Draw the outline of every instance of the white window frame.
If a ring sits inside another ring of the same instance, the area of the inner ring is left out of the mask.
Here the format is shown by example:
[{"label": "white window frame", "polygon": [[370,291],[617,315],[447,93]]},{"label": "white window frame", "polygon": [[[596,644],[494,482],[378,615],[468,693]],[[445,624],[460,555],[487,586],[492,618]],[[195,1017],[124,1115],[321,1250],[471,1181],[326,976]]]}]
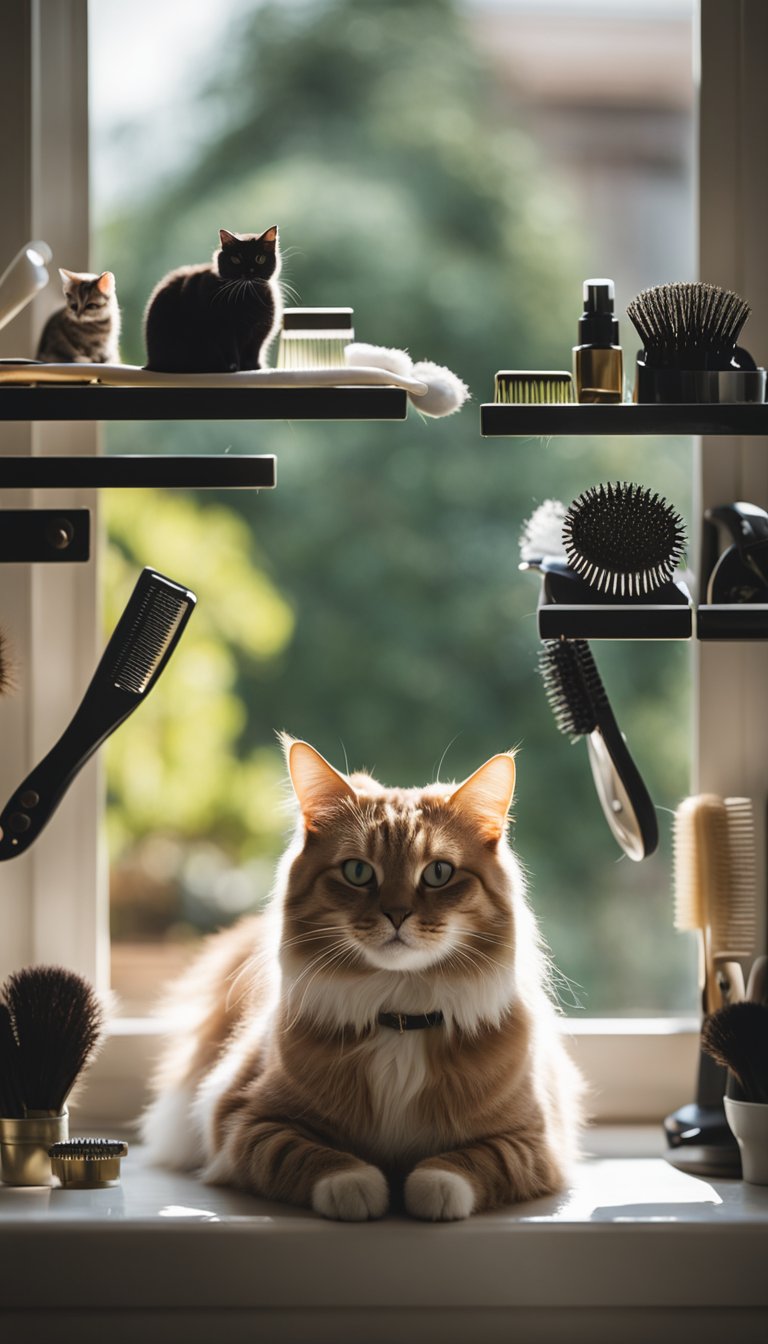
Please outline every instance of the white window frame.
[{"label": "white window frame", "polygon": [[[4,144],[5,207],[0,213],[0,259],[11,256],[25,240],[42,236],[69,265],[88,265],[87,0],[4,0],[0,54],[0,124],[19,128]],[[761,67],[768,45],[768,8],[762,0],[700,0],[699,227],[700,276],[760,300],[767,289],[763,222],[768,218],[768,179],[763,169],[763,128],[768,122],[768,85]],[[0,566],[0,624],[10,629],[20,662],[17,694],[0,700],[0,792],[7,796],[67,722],[82,695],[98,656],[98,494],[93,492],[6,491],[0,498],[1,507],[32,507],[49,503],[90,507],[95,524],[94,559],[86,566]],[[83,770],[40,842],[21,859],[0,866],[0,976],[28,961],[61,961],[106,987],[108,980],[108,883],[99,825],[104,789],[98,757]],[[767,727],[768,644],[695,644],[692,789],[753,796],[757,805],[759,891],[765,892],[765,750],[759,728]],[[696,1021],[619,1019],[567,1022],[575,1054],[591,1085],[591,1112],[596,1118],[617,1121],[656,1120],[692,1095],[698,1040]],[[85,1110],[88,1120],[124,1124],[139,1111],[161,1027],[153,1018],[117,1021],[87,1089]],[[768,504],[768,455],[762,439],[704,439],[696,453],[695,517],[706,504],[741,498]],[[0,454],[97,453],[98,427],[90,424],[0,426]],[[0,356],[32,350],[34,336],[55,300],[54,284],[0,335]],[[768,305],[750,319],[750,345],[762,362],[768,353]],[[766,944],[765,910],[760,909],[760,948]],[[733,690],[723,703],[723,686]]]}]

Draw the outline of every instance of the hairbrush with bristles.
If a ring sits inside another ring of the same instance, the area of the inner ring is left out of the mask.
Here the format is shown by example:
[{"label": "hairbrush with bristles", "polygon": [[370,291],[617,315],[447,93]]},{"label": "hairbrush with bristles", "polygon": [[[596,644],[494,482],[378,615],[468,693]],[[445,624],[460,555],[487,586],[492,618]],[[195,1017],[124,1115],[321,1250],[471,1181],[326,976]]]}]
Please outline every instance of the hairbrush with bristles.
[{"label": "hairbrush with bristles", "polygon": [[628,305],[627,312],[643,343],[646,367],[659,369],[670,368],[685,370],[726,370],[737,366],[733,362],[739,336],[751,310],[749,304],[733,292],[702,282],[666,284],[644,290]]},{"label": "hairbrush with bristles", "polygon": [[588,643],[583,640],[547,640],[542,643],[539,659],[539,667],[548,701],[553,712],[558,729],[573,741],[586,736],[589,759],[596,790],[605,818],[616,841],[629,858],[639,861],[653,853],[658,845],[658,828],[654,806],[617,723]]},{"label": "hairbrush with bristles", "polygon": [[563,539],[569,567],[591,587],[615,599],[644,600],[671,581],[683,553],[686,538],[683,520],[673,507],[657,493],[637,484],[617,482],[590,487],[569,505],[563,524]]},{"label": "hairbrush with bristles", "polygon": [[185,628],[195,604],[194,593],[148,568],[141,574],[79,706],[59,741],[16,789],[0,815],[0,860],[12,859],[25,851],[37,839],[80,769],[109,735],[141,704],[162,673]]},{"label": "hairbrush with bristles", "polygon": [[113,1187],[119,1184],[121,1159],[128,1154],[128,1146],[124,1141],[100,1138],[73,1138],[52,1145],[49,1151],[53,1176],[58,1179],[63,1189],[92,1189]]}]

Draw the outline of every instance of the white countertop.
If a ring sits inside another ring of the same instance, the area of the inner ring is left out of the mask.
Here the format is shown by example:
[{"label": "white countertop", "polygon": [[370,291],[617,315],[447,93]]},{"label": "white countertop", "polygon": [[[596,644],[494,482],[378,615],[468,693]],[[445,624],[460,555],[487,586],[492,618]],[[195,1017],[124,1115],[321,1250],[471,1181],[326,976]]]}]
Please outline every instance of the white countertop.
[{"label": "white countertop", "polygon": [[[760,1318],[768,1339],[768,1187],[685,1175],[658,1157],[591,1156],[580,1164],[573,1187],[563,1194],[450,1224],[426,1225],[397,1214],[366,1225],[331,1223],[309,1212],[198,1183],[197,1179],[147,1167],[137,1147],[124,1159],[122,1186],[94,1192],[0,1187],[0,1318],[21,1321],[29,1313],[95,1313],[103,1324],[108,1312],[185,1313],[199,1320],[211,1311],[273,1322],[263,1340],[325,1340],[316,1330],[283,1334],[274,1322],[297,1313],[351,1313],[381,1312],[453,1313],[453,1325],[468,1308],[473,1312],[472,1344],[498,1336],[478,1330],[479,1318],[504,1320],[529,1311],[584,1313],[656,1310],[705,1312],[712,1325],[728,1309],[740,1343],[762,1336],[749,1332]],[[333,1341],[350,1338],[336,1321],[327,1338]],[[439,1336],[449,1344],[453,1337],[447,1320]],[[585,1326],[585,1338],[601,1338]],[[655,1340],[666,1338],[655,1325]],[[413,1335],[425,1344],[430,1334]]]}]

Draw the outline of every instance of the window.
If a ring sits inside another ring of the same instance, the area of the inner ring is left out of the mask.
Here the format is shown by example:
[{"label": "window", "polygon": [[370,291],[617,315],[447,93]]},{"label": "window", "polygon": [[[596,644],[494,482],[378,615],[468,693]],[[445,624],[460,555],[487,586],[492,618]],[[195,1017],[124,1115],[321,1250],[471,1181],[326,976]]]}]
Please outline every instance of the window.
[{"label": "window", "polygon": [[[449,752],[443,772],[459,775],[497,747],[499,722],[509,722],[509,737],[523,740],[518,846],[535,877],[534,900],[564,970],[587,989],[582,1014],[617,1011],[618,1004],[598,1001],[606,962],[614,960],[616,944],[601,949],[594,970],[574,971],[570,933],[599,927],[590,923],[595,906],[587,908],[586,883],[571,926],[563,921],[558,945],[557,921],[544,908],[548,888],[545,845],[552,844],[549,830],[534,845],[535,801],[544,794],[525,784],[525,769],[535,770],[533,742],[557,761],[557,773],[568,768],[586,793],[586,764],[555,735],[533,675],[535,586],[516,572],[516,536],[523,516],[539,495],[553,493],[541,470],[567,499],[585,484],[616,476],[621,444],[536,444],[530,448],[502,441],[496,446],[477,437],[477,423],[470,410],[453,423],[386,427],[359,426],[341,432],[338,427],[185,425],[166,438],[170,427],[119,426],[106,447],[147,450],[155,443],[168,450],[182,442],[206,450],[252,447],[256,436],[267,451],[275,447],[281,456],[281,490],[259,502],[255,527],[248,517],[247,541],[241,542],[249,576],[262,575],[264,598],[276,597],[274,610],[282,610],[292,656],[270,667],[267,653],[250,657],[250,671],[260,694],[259,740],[242,736],[237,760],[247,766],[256,753],[265,779],[274,768],[274,750],[267,744],[274,722],[281,726],[277,686],[287,668],[292,676],[313,655],[326,680],[311,712],[300,722],[281,720],[314,740],[333,759],[341,760],[335,737],[342,735],[356,759],[380,767],[382,776],[407,781],[401,755],[396,754],[398,719],[375,695],[377,686],[398,676],[391,657],[397,623],[389,621],[381,597],[387,580],[404,607],[419,593],[425,618],[410,646],[410,663],[426,675],[406,705],[424,708],[428,747],[409,745],[407,768],[415,779],[429,777],[443,747],[459,728],[463,734]],[[339,302],[339,288],[352,266],[359,281],[353,301],[361,338],[409,345],[414,352],[445,360],[470,381],[477,402],[490,394],[490,379],[497,364],[555,366],[566,362],[579,305],[580,282],[589,271],[608,269],[603,259],[610,257],[622,305],[641,285],[670,277],[672,272],[659,273],[657,256],[648,270],[622,277],[618,246],[615,254],[600,250],[599,269],[589,253],[579,253],[575,243],[591,236],[580,218],[576,171],[555,171],[558,117],[535,94],[502,88],[496,76],[482,78],[489,100],[482,136],[475,126],[464,128],[465,157],[456,158],[453,146],[462,141],[462,118],[454,116],[444,142],[425,140],[423,119],[411,117],[397,143],[397,153],[408,149],[407,167],[383,181],[366,160],[366,191],[338,190],[331,208],[319,209],[321,174],[317,146],[308,142],[305,171],[314,188],[311,220],[328,269],[314,268],[305,257],[292,259],[294,284],[300,282],[303,302]],[[763,720],[764,649],[670,646],[642,650],[648,668],[639,669],[639,660],[628,667],[617,647],[596,652],[613,702],[657,802],[669,806],[688,788],[687,772],[677,750],[674,757],[681,775],[677,782],[664,761],[649,761],[647,745],[671,741],[666,728],[678,733],[687,718],[685,688],[690,684],[687,665],[691,653],[697,661],[695,719],[702,724],[694,755],[695,786],[762,796],[765,781],[755,729]],[[127,358],[140,359],[139,309],[152,283],[163,270],[184,258],[206,254],[211,232],[227,221],[208,220],[202,190],[213,182],[220,166],[214,153],[203,160],[208,141],[224,140],[238,117],[246,117],[241,101],[227,104],[222,90],[238,86],[230,75],[216,82],[205,100],[190,100],[205,109],[204,121],[164,115],[161,120],[185,138],[174,161],[182,177],[201,159],[195,180],[200,190],[176,197],[177,209],[156,219],[146,214],[144,232],[139,221],[152,191],[161,192],[169,161],[157,156],[154,179],[150,172],[135,177],[128,163],[137,163],[141,148],[138,116],[112,147],[114,183],[116,162],[127,186],[104,202],[99,196],[106,179],[96,136],[111,129],[108,118],[93,124],[94,264],[114,264],[126,305]],[[748,61],[740,68],[741,22],[758,32],[762,20],[755,6],[744,5],[742,17],[724,14],[704,0],[705,105],[701,136],[713,150],[702,158],[701,196],[705,204],[701,273],[745,290],[759,293],[759,262],[748,221],[761,217],[757,175],[749,176],[748,94],[754,99],[757,87]],[[9,789],[70,713],[94,663],[96,638],[87,622],[93,618],[93,571],[72,576],[0,572],[5,611],[31,672],[13,711],[0,704],[0,724],[7,744],[4,766]],[[96,848],[87,831],[95,816],[95,766],[77,783],[46,839],[23,866],[5,865],[6,955],[10,965],[57,956],[93,973],[99,969],[98,949],[103,946],[96,898]],[[71,195],[82,201],[81,179],[85,158],[81,124],[62,115],[61,91],[52,75],[68,50],[67,68],[76,105],[82,91],[83,3],[59,8],[57,26],[40,28],[33,38],[42,45],[41,70],[50,74],[33,87],[38,138],[33,143],[34,187],[23,164],[23,140],[20,136],[14,172],[38,212],[21,223],[11,211],[0,235],[9,256],[16,242],[7,232],[11,225],[50,236],[60,257],[74,239],[82,243],[83,220],[60,209],[64,187],[53,177],[40,172],[40,154],[74,143]],[[649,900],[624,896],[630,903],[630,923],[622,918],[619,932],[636,946],[640,937],[647,938],[636,975],[660,956],[673,958],[660,976],[676,997],[664,1007],[694,1010],[692,952],[684,939],[672,938],[665,877],[649,877],[651,866],[618,863],[597,809],[593,819],[593,852],[601,854],[607,901],[628,882],[650,885]],[[648,454],[642,458],[650,481],[685,512],[692,528],[704,498],[768,498],[768,482],[757,444],[737,444],[738,451],[723,453],[731,445],[705,443],[701,456],[701,489],[693,503],[688,498],[689,460],[685,443],[668,444],[655,464]],[[333,489],[336,508],[319,540],[328,549],[341,538],[346,545],[383,527],[382,514],[396,543],[409,542],[399,570],[358,549],[365,560],[365,572],[349,575],[339,562],[344,547],[335,547],[340,578],[345,584],[346,607],[320,589],[317,610],[308,624],[298,601],[298,571],[317,564],[323,546],[312,546],[302,523],[310,514],[310,506]],[[620,1079],[627,1114],[640,1114],[642,1100],[626,1086],[633,1059],[642,1058],[643,1092],[654,1081],[653,1111],[680,1102],[680,1059],[670,1039],[662,1052],[653,1039],[632,1056],[623,1037],[617,1055],[604,1054]],[[666,210],[690,197],[690,160],[680,151],[692,124],[685,107],[667,108],[647,157]],[[310,125],[306,107],[268,101],[272,121],[279,121],[284,150],[281,160],[269,161],[269,181],[286,192],[286,226],[280,220],[286,241],[307,227],[306,218],[286,190],[286,165],[295,166],[303,129]],[[462,277],[461,264],[481,239],[489,255],[489,232],[509,216],[498,213],[497,195],[504,188],[505,209],[516,219],[524,237],[533,236],[539,261],[523,267],[515,236],[502,230],[508,269],[493,267]],[[338,728],[339,686],[318,655],[329,660],[342,642],[365,671],[366,707],[379,705],[378,718],[344,705],[345,723]],[[393,185],[439,167],[442,194],[425,191],[442,224],[447,220],[454,231],[445,245],[437,246],[421,219],[406,210],[409,199]],[[112,549],[117,573],[125,564],[143,563],[144,555],[129,549],[140,542],[139,532],[151,533],[151,547],[164,546],[167,570],[174,572],[160,510],[180,502],[171,496],[157,502],[158,512],[122,521],[124,541]],[[463,43],[462,60],[467,61],[462,79],[488,71],[494,39],[481,40],[477,6],[457,10],[460,22],[474,24],[477,44]],[[74,427],[36,427],[27,437],[16,427],[3,438],[3,451],[22,442],[50,452],[77,438]],[[492,631],[490,667],[482,667],[491,680],[482,682],[485,720],[470,719],[477,710],[465,689],[477,686],[477,664],[467,657],[468,630],[472,649]],[[321,4],[258,7],[243,22],[254,23],[261,18],[272,37],[284,11],[293,23],[307,23]],[[123,1066],[138,1068],[140,1044],[127,1023],[105,1067],[124,1083]],[[381,90],[374,110],[383,118],[379,132],[388,146],[392,163],[403,165],[385,135],[392,133],[391,114],[414,101],[394,98],[396,79]],[[462,285],[458,298],[461,325],[444,302],[445,276],[479,287],[484,306],[473,316]],[[199,48],[201,77],[214,72],[215,37],[226,34],[227,10],[221,5]],[[386,284],[371,291],[364,284],[371,250],[363,252],[360,238],[379,237],[377,264],[386,265]],[[224,506],[244,506],[245,500],[180,501],[191,506],[207,527],[222,523]],[[501,483],[483,529],[471,528],[470,508],[476,508],[487,479]],[[413,258],[404,252],[401,230],[420,259],[429,250],[429,266],[421,268],[417,286],[403,287],[402,267]],[[707,139],[711,119],[729,128],[730,144],[743,145],[743,156],[719,157],[715,139]],[[361,135],[347,104],[336,117],[337,154],[344,150],[344,131],[350,145]],[[62,663],[58,678],[40,660],[47,648],[54,614],[57,618]],[[493,160],[496,172],[489,177],[481,171],[499,126],[517,126],[504,142],[504,155]],[[444,540],[447,528],[451,544],[438,550],[447,563],[444,588],[436,590],[432,579],[435,536]],[[434,670],[444,656],[464,677],[452,699]],[[165,848],[155,854],[156,872],[177,868],[177,841],[153,834]],[[403,298],[420,297],[412,334],[401,334]],[[646,63],[663,82],[663,68],[675,44],[665,27],[658,61]],[[467,203],[465,172],[484,208],[467,215],[450,209]],[[654,22],[691,23],[668,4],[653,10]],[[185,933],[172,918],[153,937],[156,948],[173,947],[167,932]],[[256,175],[262,161],[252,146],[268,138],[267,121],[262,135],[247,141],[249,165]],[[92,39],[110,15],[107,3],[92,7]],[[630,225],[647,234],[639,213],[626,215],[616,236],[620,240]],[[118,36],[102,57],[106,70],[115,49],[128,65],[127,49]],[[669,140],[666,164],[677,164],[666,180],[666,197],[658,147]],[[364,30],[351,24],[353,37],[364,55],[374,45]],[[223,42],[225,60],[234,60],[245,49],[239,38]],[[626,447],[639,462],[641,453],[650,454],[660,446],[635,440]],[[442,492],[428,509],[423,492],[438,475]],[[469,484],[456,468],[462,454],[470,456],[474,468]],[[219,893],[238,892],[230,871],[245,865],[227,866]],[[144,1006],[146,998],[136,984],[126,996],[127,1007]],[[423,41],[448,42],[442,30],[436,35],[424,20]],[[529,193],[515,190],[515,171],[537,187]],[[634,990],[622,1009],[648,1011]],[[121,209],[135,233],[107,220]],[[445,112],[465,85],[453,77]],[[436,725],[430,716],[437,700],[445,706],[444,721]],[[8,24],[19,22],[25,5],[10,6]],[[7,59],[6,91],[20,80]],[[124,1113],[133,1094],[118,1088],[117,1100]],[[558,115],[561,127],[577,123],[573,110]],[[138,714],[123,734],[127,762],[129,733],[140,725]],[[747,93],[740,99],[733,97],[740,70]],[[526,7],[516,7],[514,24],[522,32]],[[382,220],[392,222],[386,240],[375,233]],[[629,362],[632,352],[627,323],[621,329]],[[509,276],[509,308],[498,301]],[[222,191],[221,201],[235,208],[238,197]],[[345,611],[351,610],[357,621],[335,625]],[[150,118],[144,133],[145,149],[156,126]],[[366,628],[366,642],[347,637],[359,628]],[[241,516],[232,524],[237,537],[245,537]],[[630,197],[625,189],[610,195],[624,205]],[[91,68],[98,74],[99,51],[92,47]],[[758,315],[754,349],[765,334]],[[722,686],[738,686],[738,694],[722,697]],[[760,49],[760,41],[744,42],[742,52]],[[559,228],[562,247],[546,246]],[[113,510],[115,536],[120,537],[119,509]],[[610,1028],[595,1032],[602,1049]],[[653,931],[651,908],[655,900],[659,921]],[[691,235],[686,223],[678,235],[683,244]],[[254,83],[252,78],[242,81],[242,99]],[[3,353],[18,353],[2,335]],[[308,502],[299,520],[297,495]],[[677,253],[675,267],[685,267],[685,253]],[[34,313],[25,329],[32,344]],[[644,686],[629,678],[633,665]],[[486,6],[488,25],[499,22]],[[414,526],[414,511],[421,500],[422,512]],[[131,5],[130,22],[136,23],[137,5]],[[520,706],[532,717],[522,725]],[[117,830],[115,853],[125,840]],[[644,715],[635,726],[634,706]],[[455,601],[464,583],[465,602]],[[672,1096],[663,1090],[669,1083],[677,1089]],[[77,442],[87,449],[87,431]],[[119,783],[120,756],[113,765]],[[550,294],[550,304],[540,303],[543,294]],[[152,255],[153,275],[145,274]],[[187,80],[187,93],[193,90],[192,75]],[[292,688],[292,705],[301,697]]]},{"label": "window", "polygon": [[[693,1012],[695,964],[688,941],[672,938],[667,826],[659,855],[639,866],[621,860],[592,792],[585,752],[558,736],[537,678],[536,582],[517,573],[519,528],[538,500],[627,475],[661,491],[689,516],[690,447],[688,441],[501,443],[479,441],[475,406],[451,422],[398,425],[107,425],[106,451],[251,450],[255,441],[280,455],[280,487],[272,498],[119,496],[106,503],[111,545],[107,573],[123,596],[138,564],[150,563],[202,592],[181,653],[141,715],[108,746],[113,982],[128,1012],[143,1012],[160,979],[180,964],[200,933],[234,917],[264,894],[284,836],[275,727],[309,738],[333,761],[373,766],[387,783],[465,776],[493,751],[521,743],[517,845],[532,874],[533,899],[562,972],[562,1005],[571,1013],[648,1015]],[[91,30],[94,263],[119,275],[127,358],[142,362],[141,311],[154,282],[172,265],[210,255],[220,226],[250,230],[280,222],[288,278],[305,304],[353,304],[358,338],[409,349],[459,371],[478,401],[489,399],[496,367],[569,367],[586,274],[613,275],[622,307],[642,286],[693,274],[691,4],[675,4],[652,16],[633,0],[598,16],[580,6],[440,0],[362,7],[347,0],[322,0],[305,6],[256,3],[187,14],[178,48],[173,6],[164,7],[163,80],[144,69],[141,99],[110,57],[140,41],[143,28],[120,2],[95,6]],[[605,682],[659,808],[671,808],[687,788],[689,757],[688,648],[671,644],[595,649]],[[583,52],[594,54],[601,80],[583,80]],[[628,321],[623,319],[628,366],[634,353]],[[232,619],[232,605],[251,612],[248,623]],[[176,753],[158,763],[158,740]]]}]

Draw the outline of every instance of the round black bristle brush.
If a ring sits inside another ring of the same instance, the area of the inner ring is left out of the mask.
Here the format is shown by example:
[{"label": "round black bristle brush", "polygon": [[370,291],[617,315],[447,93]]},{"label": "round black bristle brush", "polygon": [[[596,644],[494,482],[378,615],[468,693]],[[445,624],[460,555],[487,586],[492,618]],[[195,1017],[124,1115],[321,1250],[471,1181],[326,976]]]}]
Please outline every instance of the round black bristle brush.
[{"label": "round black bristle brush", "polygon": [[95,1054],[103,1030],[103,1010],[95,990],[80,976],[56,965],[26,968],[10,976],[0,990],[0,1113],[6,1119],[28,1117],[33,1114],[61,1116],[68,1096],[79,1076]]},{"label": "round black bristle brush", "polygon": [[617,482],[589,488],[570,504],[563,525],[563,538],[569,567],[591,586],[614,597],[635,599],[648,596],[671,580],[683,552],[686,538],[682,518],[661,496],[637,484]]},{"label": "round black bristle brush", "polygon": [[586,736],[590,763],[596,790],[605,818],[614,837],[627,856],[638,862],[653,853],[658,845],[658,828],[654,806],[617,723],[588,643],[583,640],[549,640],[542,643],[539,665],[547,697],[559,729],[573,741]]},{"label": "round black bristle brush", "polygon": [[732,367],[739,336],[751,310],[749,304],[734,293],[706,283],[696,282],[662,285],[644,290],[628,305],[627,312],[643,343],[648,368],[671,368],[683,370],[726,370]]}]

